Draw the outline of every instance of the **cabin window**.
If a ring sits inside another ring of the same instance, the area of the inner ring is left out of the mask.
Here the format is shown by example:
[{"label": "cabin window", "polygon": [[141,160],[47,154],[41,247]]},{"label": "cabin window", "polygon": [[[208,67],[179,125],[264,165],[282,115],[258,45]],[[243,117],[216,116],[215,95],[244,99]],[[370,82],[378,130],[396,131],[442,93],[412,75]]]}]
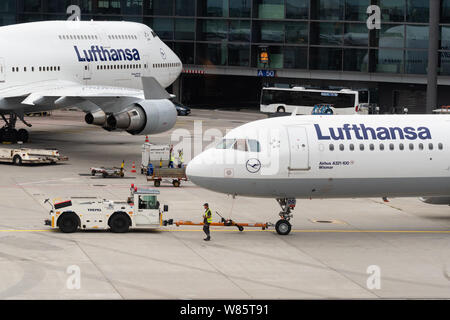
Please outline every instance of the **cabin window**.
[{"label": "cabin window", "polygon": [[414,150],[414,145],[415,144],[411,143],[409,145],[409,150],[412,150],[410,151]]},{"label": "cabin window", "polygon": [[339,147],[340,151],[344,151],[344,149],[345,149],[343,144],[340,144]]},{"label": "cabin window", "polygon": [[354,151],[354,144],[350,144],[349,147],[350,151]]},{"label": "cabin window", "polygon": [[429,146],[429,150],[433,150],[433,144],[431,143],[429,143],[428,148]]},{"label": "cabin window", "polygon": [[359,149],[360,147],[360,151],[364,151],[364,144],[360,144]]},{"label": "cabin window", "polygon": [[443,145],[444,144],[440,143],[439,142],[438,147],[439,150],[443,150]]},{"label": "cabin window", "polygon": [[394,144],[390,143],[389,146],[389,148],[391,151],[395,149],[395,148]]},{"label": "cabin window", "polygon": [[370,144],[369,147],[370,150],[373,151],[374,151],[374,148],[375,150],[374,144]]},{"label": "cabin window", "polygon": [[402,150],[404,150],[404,146],[403,143],[400,143],[399,145],[399,149]]},{"label": "cabin window", "polygon": [[330,151],[334,151],[334,146],[335,145],[331,144],[330,143],[329,148]]},{"label": "cabin window", "polygon": [[379,146],[380,151],[383,151],[384,149],[384,144],[381,143]]},{"label": "cabin window", "polygon": [[419,146],[419,150],[423,150],[424,148],[423,143],[419,143],[418,148]]}]

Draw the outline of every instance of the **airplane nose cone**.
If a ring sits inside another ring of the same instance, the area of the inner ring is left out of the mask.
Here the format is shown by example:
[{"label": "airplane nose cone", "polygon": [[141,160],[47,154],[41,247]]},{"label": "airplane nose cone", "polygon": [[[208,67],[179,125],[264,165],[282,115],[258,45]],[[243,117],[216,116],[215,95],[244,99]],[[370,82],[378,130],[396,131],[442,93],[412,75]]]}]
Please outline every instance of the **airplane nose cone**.
[{"label": "airplane nose cone", "polygon": [[207,164],[205,160],[207,156],[204,152],[191,160],[187,166],[186,170],[186,174],[189,180],[198,185],[203,186],[206,179],[212,177],[212,166]]}]

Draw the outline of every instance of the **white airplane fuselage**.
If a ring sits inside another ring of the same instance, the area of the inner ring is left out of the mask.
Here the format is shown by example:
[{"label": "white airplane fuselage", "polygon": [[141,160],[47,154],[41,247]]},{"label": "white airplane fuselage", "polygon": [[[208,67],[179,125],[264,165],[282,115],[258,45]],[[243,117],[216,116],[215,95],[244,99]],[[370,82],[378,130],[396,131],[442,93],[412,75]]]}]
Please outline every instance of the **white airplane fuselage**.
[{"label": "white airplane fuselage", "polygon": [[[275,198],[324,198],[369,197],[450,196],[450,115],[350,115],[334,116],[295,116],[266,119],[248,123],[229,132],[224,138],[226,147],[212,148],[205,151],[193,159],[188,165],[187,172],[189,179],[199,186],[218,192],[245,196]],[[231,145],[235,139],[241,143],[235,148]],[[255,142],[259,142],[260,148],[259,152]]]},{"label": "white airplane fuselage", "polygon": [[175,81],[181,72],[182,68],[181,61],[171,49],[155,35],[150,28],[142,24],[127,22],[68,21],[47,21],[13,25],[0,28],[0,90],[7,89],[22,85],[43,83],[54,80],[75,82],[85,85],[109,86],[142,89],[141,76],[153,76],[163,87],[167,87]]}]

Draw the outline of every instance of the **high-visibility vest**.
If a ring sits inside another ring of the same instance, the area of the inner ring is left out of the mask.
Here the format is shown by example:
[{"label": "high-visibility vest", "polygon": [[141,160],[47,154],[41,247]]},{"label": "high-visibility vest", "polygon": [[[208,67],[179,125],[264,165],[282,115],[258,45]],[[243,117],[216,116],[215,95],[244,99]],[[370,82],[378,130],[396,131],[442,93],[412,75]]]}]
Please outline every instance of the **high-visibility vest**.
[{"label": "high-visibility vest", "polygon": [[179,159],[181,164],[182,163],[184,162],[183,155],[180,155]]},{"label": "high-visibility vest", "polygon": [[170,161],[173,162],[174,162],[175,159],[173,155],[170,156]]},{"label": "high-visibility vest", "polygon": [[212,214],[210,209],[208,208],[206,211],[204,216],[206,217],[208,223],[211,223],[212,221]]}]

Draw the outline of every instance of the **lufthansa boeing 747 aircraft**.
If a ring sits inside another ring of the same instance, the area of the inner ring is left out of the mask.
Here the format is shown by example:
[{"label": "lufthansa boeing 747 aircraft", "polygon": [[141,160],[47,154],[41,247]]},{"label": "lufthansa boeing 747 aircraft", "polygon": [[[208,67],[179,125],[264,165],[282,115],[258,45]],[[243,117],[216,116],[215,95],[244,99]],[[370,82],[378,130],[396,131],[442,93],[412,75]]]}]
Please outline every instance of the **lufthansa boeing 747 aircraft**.
[{"label": "lufthansa boeing 747 aircraft", "polygon": [[228,194],[255,197],[276,198],[282,208],[281,218],[276,225],[276,231],[280,234],[288,234],[292,228],[289,221],[292,216],[291,211],[295,206],[295,199],[362,197],[399,197],[424,196],[427,203],[450,204],[450,115],[364,115],[337,116],[296,116],[267,119],[252,122],[230,131],[216,147],[205,151],[193,159],[187,167],[187,175],[195,184],[211,190]]},{"label": "lufthansa boeing 747 aircraft", "polygon": [[181,73],[182,63],[173,51],[146,25],[128,22],[60,21],[50,21],[13,25],[0,28],[0,114],[6,124],[0,131],[0,140],[28,141],[28,133],[25,129],[15,130],[17,118],[29,126],[24,117],[25,113],[39,112],[68,107],[76,107],[86,112],[86,123],[97,125],[109,130],[121,129],[133,134],[149,134],[163,132],[172,128],[176,120],[176,109],[169,100],[170,96],[164,89],[173,83]]}]

